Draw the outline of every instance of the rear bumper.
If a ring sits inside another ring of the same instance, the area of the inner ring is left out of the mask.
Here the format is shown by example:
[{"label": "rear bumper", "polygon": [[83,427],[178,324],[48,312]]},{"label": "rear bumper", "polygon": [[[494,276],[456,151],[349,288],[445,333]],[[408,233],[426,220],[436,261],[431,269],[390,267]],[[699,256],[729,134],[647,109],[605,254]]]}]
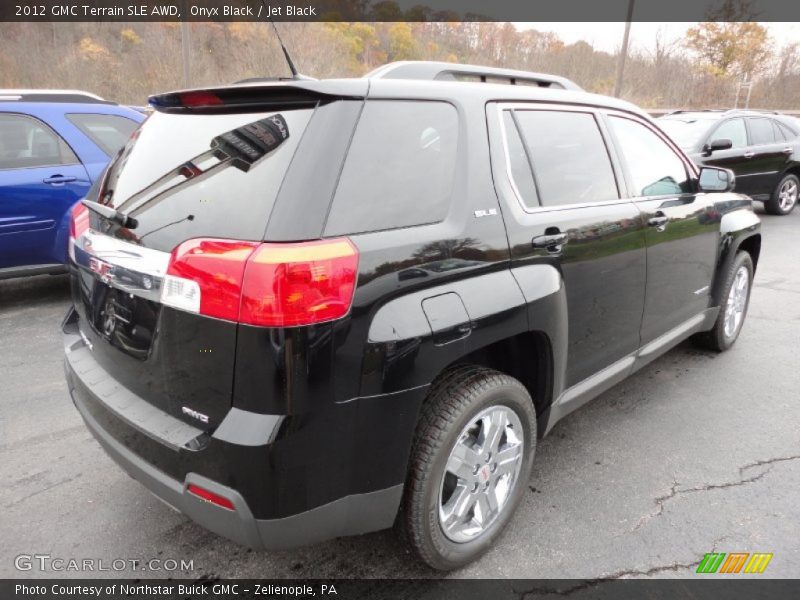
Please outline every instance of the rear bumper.
[{"label": "rear bumper", "polygon": [[[120,398],[119,387],[112,390],[108,375],[93,366],[90,351],[77,332],[67,331],[65,335],[65,369],[70,395],[90,431],[114,461],[158,497],[208,530],[248,547],[256,549],[285,549],[314,543],[336,537],[365,533],[391,527],[402,497],[403,483],[364,493],[353,493],[312,508],[277,518],[256,518],[255,509],[239,491],[199,471],[210,462],[218,472],[225,472],[225,458],[232,456],[251,462],[250,473],[269,473],[269,444],[263,445],[263,429],[266,424],[277,430],[275,422],[282,417],[250,413],[234,408],[211,436],[156,409],[140,398],[125,396]],[[158,453],[174,455],[183,467],[177,472],[169,473],[147,459],[153,456],[152,446],[158,446]],[[230,500],[235,510],[226,509],[202,499],[187,490],[191,483]],[[254,484],[233,478],[244,489],[251,489]],[[226,446],[235,447],[229,452],[219,450]],[[275,483],[275,478],[264,475],[268,482]]]},{"label": "rear bumper", "polygon": [[[402,495],[402,485],[365,494],[351,495],[314,509],[289,517],[267,520],[254,518],[244,498],[235,490],[195,473],[189,473],[183,482],[171,478],[134,454],[105,431],[73,393],[73,400],[90,431],[112,459],[130,475],[161,499],[206,529],[249,548],[273,550],[302,546],[337,537],[374,531],[391,527]],[[187,491],[191,483],[231,500],[236,511],[228,510],[205,501]]]}]

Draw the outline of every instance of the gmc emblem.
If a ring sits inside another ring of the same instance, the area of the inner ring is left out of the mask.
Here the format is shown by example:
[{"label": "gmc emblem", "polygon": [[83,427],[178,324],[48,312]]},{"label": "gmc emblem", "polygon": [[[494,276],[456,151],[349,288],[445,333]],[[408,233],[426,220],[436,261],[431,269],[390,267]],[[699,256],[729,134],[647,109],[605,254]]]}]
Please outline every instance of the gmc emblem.
[{"label": "gmc emblem", "polygon": [[107,281],[110,277],[113,269],[113,265],[98,259],[94,257],[90,257],[89,266],[91,271],[98,274],[104,281]]}]

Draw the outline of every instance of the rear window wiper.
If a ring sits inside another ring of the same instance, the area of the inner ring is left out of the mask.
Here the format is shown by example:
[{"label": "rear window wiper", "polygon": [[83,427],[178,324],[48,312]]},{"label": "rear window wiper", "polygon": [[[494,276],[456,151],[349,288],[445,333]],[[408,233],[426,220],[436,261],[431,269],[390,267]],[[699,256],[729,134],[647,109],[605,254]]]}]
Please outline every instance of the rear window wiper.
[{"label": "rear window wiper", "polygon": [[[280,146],[289,136],[288,124],[282,114],[275,114],[269,117],[247,124],[212,138],[209,150],[189,160],[168,172],[146,187],[133,194],[119,205],[119,209],[126,208],[130,214],[139,214],[148,206],[152,207],[183,188],[186,184],[198,182],[230,166],[246,172]],[[164,186],[172,182],[179,177],[185,178],[163,190]],[[212,160],[217,160],[215,164],[201,168]]]},{"label": "rear window wiper", "polygon": [[120,212],[112,207],[88,200],[84,199],[81,203],[92,211],[115,224],[128,229],[135,229],[138,225],[138,221],[134,218]]}]

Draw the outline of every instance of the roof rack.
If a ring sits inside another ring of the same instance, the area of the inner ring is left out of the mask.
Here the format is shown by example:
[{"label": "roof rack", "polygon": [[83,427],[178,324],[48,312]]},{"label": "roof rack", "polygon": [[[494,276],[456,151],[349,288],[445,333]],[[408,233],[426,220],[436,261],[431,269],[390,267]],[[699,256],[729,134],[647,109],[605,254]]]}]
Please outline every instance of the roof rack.
[{"label": "roof rack", "polygon": [[664,116],[679,114],[694,113],[719,113],[723,115],[728,115],[740,113],[749,113],[772,114],[783,114],[778,111],[763,109],[734,108],[732,109],[687,109],[673,110],[664,114]]},{"label": "roof rack", "polygon": [[539,87],[559,89],[583,91],[581,87],[569,79],[554,75],[516,70],[482,66],[430,61],[399,61],[384,65],[368,73],[364,77],[369,78],[459,81],[475,81],[493,83],[504,83],[514,85],[534,85]]},{"label": "roof rack", "polygon": [[36,89],[0,89],[0,101],[39,102],[85,103],[94,103],[113,104],[113,102],[107,101],[101,97],[91,93],[78,90],[58,90]]}]

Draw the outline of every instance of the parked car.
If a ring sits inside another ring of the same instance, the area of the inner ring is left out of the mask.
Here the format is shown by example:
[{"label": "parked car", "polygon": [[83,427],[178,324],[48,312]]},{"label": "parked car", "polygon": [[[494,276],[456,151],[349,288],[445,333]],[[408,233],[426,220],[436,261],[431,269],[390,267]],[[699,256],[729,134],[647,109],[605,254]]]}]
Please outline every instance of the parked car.
[{"label": "parked car", "polygon": [[114,155],[144,118],[142,114],[84,92],[55,90],[0,90],[0,279],[26,275],[65,272],[70,207],[83,197]]},{"label": "parked car", "polygon": [[506,526],[527,488],[537,441],[559,420],[691,335],[718,352],[732,346],[741,331],[760,250],[760,224],[748,197],[731,192],[734,177],[727,169],[697,168],[641,110],[626,102],[587,93],[560,77],[445,63],[392,63],[361,79],[256,83],[163,94],[150,99],[156,110],[111,165],[101,187],[73,212],[72,307],[63,324],[68,386],[75,405],[101,446],[127,471],[162,499],[213,532],[253,548],[278,549],[391,527],[397,520],[420,559],[438,570],[460,567],[486,551]]},{"label": "parked car", "polygon": [[722,111],[707,110],[703,111],[678,111],[659,118],[658,123],[683,149],[698,165],[724,167],[732,170],[736,176],[736,191],[763,202],[766,212],[777,215],[786,215],[796,206],[800,187],[800,125],[797,119],[777,113],[758,111],[734,110]]}]

